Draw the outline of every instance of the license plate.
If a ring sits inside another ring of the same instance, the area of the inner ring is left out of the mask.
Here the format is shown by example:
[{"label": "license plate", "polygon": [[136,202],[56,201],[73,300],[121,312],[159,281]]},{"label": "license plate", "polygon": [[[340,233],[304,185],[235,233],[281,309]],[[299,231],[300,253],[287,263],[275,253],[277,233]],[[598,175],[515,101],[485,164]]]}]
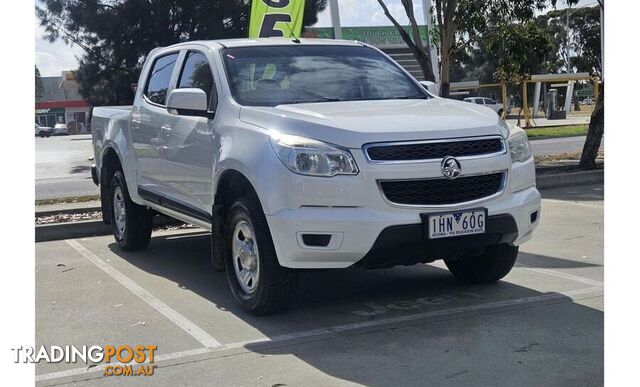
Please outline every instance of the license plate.
[{"label": "license plate", "polygon": [[428,235],[429,239],[434,239],[461,236],[485,233],[486,217],[486,209],[474,209],[472,210],[467,210],[428,215]]}]

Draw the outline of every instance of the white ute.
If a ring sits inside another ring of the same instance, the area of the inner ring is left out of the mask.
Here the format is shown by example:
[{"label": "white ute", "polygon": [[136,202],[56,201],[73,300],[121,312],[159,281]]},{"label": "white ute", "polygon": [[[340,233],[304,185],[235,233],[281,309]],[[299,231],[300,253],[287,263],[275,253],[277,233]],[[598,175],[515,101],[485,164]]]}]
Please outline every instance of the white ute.
[{"label": "white ute", "polygon": [[212,231],[212,262],[215,270],[226,270],[233,296],[249,313],[265,315],[283,310],[295,291],[298,269],[359,268],[381,268],[444,260],[451,272],[464,282],[483,283],[498,281],[513,268],[519,246],[529,240],[540,219],[540,195],[536,188],[534,163],[525,131],[500,120],[493,110],[477,105],[432,96],[402,68],[378,49],[354,41],[268,38],[189,42],[151,51],[142,70],[132,107],[94,107],[92,121],[95,162],[91,175],[100,186],[104,221],[113,225],[114,238],[123,250],[141,250],[149,244],[154,214],[161,213]]}]

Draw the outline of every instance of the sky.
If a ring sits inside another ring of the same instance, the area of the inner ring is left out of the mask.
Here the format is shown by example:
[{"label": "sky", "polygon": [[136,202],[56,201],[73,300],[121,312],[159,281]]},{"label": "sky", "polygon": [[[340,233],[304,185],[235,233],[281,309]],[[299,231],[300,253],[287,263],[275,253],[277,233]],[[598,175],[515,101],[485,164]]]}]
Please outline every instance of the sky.
[{"label": "sky", "polygon": [[[78,68],[78,58],[82,56],[83,50],[76,45],[68,45],[59,40],[51,43],[42,38],[44,30],[36,20],[35,42],[36,54],[36,64],[43,76],[60,76],[63,71]],[[376,0],[338,0],[342,26],[370,26],[391,25]],[[404,10],[399,0],[384,0],[390,11],[402,25],[408,23]],[[329,8],[319,15],[319,20],[316,26],[323,27],[331,26]],[[423,23],[422,0],[415,0],[415,14],[419,23]],[[587,6],[595,4],[597,0],[580,0],[578,6]],[[564,4],[559,3],[558,8],[565,8]],[[39,0],[35,3],[40,4]]]}]

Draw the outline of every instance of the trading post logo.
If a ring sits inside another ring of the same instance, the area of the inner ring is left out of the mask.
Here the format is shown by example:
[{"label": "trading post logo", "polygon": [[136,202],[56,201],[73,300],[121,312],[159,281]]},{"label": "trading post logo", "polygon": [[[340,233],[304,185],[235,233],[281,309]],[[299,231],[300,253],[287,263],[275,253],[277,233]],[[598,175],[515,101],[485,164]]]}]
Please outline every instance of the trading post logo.
[{"label": "trading post logo", "polygon": [[153,376],[156,367],[154,363],[155,353],[157,346],[153,345],[126,345],[84,346],[78,347],[72,346],[42,346],[37,350],[29,346],[12,348],[15,363],[38,363],[42,362],[53,363],[83,363],[91,367],[103,364],[103,376]]}]

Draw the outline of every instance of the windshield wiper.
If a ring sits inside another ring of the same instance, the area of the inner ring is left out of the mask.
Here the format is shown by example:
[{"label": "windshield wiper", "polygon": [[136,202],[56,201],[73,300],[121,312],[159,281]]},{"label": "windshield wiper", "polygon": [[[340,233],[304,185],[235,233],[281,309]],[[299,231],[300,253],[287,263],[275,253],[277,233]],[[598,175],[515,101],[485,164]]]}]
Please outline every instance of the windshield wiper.
[{"label": "windshield wiper", "polygon": [[384,99],[390,99],[394,100],[399,99],[426,99],[428,98],[424,95],[415,95],[413,96],[394,96]]},{"label": "windshield wiper", "polygon": [[342,99],[337,97],[332,97],[326,96],[312,92],[305,90],[304,93],[315,98],[320,100],[324,102],[335,102],[342,101]]}]

